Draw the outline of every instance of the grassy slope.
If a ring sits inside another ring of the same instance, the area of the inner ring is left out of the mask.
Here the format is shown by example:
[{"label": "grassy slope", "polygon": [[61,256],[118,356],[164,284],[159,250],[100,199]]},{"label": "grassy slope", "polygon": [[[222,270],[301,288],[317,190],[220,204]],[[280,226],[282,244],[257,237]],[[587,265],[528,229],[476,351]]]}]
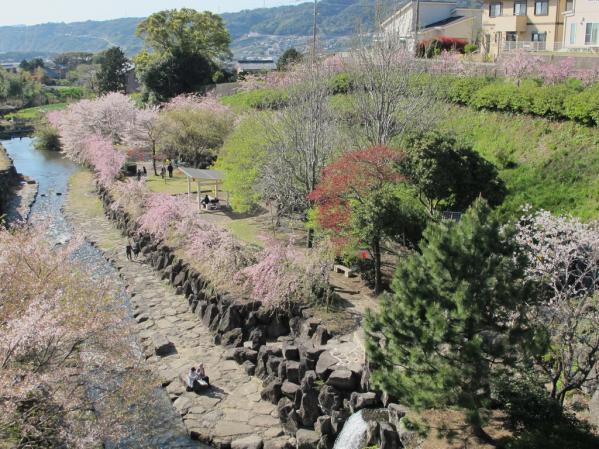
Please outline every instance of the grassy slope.
[{"label": "grassy slope", "polygon": [[35,120],[39,118],[47,112],[55,110],[60,110],[66,108],[67,103],[56,103],[47,105],[29,108],[23,109],[11,114],[6,115],[7,120],[12,118],[26,120]]},{"label": "grassy slope", "polygon": [[436,125],[448,132],[452,132],[469,143],[486,158],[495,163],[500,169],[501,176],[506,182],[510,192],[502,209],[510,215],[517,213],[522,204],[526,203],[558,213],[570,213],[584,219],[599,218],[599,134],[599,129],[586,127],[569,122],[552,122],[548,120],[500,113],[477,111],[467,108],[449,107],[446,116]]},{"label": "grassy slope", "polygon": [[[528,116],[476,110],[442,103],[437,106],[441,117],[433,126],[446,132],[452,133],[471,144],[473,148],[498,166],[501,175],[508,187],[509,193],[502,210],[506,215],[513,216],[518,213],[522,205],[527,203],[557,213],[569,213],[585,219],[599,218],[599,129],[587,127],[570,122],[559,122]],[[251,109],[248,102],[250,96],[245,93],[223,98],[223,103],[233,106],[239,111],[247,111]],[[350,113],[347,98],[341,94],[331,98],[334,108],[344,115]]]}]

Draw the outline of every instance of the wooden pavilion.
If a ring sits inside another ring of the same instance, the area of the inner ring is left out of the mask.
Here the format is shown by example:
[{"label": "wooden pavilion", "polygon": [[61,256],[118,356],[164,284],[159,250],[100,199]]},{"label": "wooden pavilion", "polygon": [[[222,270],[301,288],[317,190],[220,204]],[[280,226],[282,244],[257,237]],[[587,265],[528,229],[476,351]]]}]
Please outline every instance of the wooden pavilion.
[{"label": "wooden pavilion", "polygon": [[188,189],[188,197],[191,201],[192,183],[197,183],[197,200],[198,208],[201,209],[202,193],[213,192],[214,198],[218,198],[219,191],[226,192],[226,203],[229,204],[229,194],[222,189],[224,178],[224,171],[219,170],[201,169],[181,166],[177,168],[187,177]]}]

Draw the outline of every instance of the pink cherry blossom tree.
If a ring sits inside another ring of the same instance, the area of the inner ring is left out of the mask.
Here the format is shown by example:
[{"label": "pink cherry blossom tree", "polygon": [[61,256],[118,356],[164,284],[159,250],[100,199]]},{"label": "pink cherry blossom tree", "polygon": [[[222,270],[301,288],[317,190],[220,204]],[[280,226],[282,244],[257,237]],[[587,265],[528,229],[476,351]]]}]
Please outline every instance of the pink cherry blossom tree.
[{"label": "pink cherry blossom tree", "polygon": [[[158,384],[144,368],[145,360],[140,359],[138,348],[133,345],[130,322],[125,319],[127,313],[117,292],[108,280],[94,276],[73,260],[73,253],[83,240],[76,238],[66,245],[54,248],[46,242],[44,224],[34,228],[0,230],[0,308],[2,312],[0,323],[0,434],[28,442],[20,447],[61,447],[86,448],[99,446],[106,440],[117,441],[135,436],[142,439],[159,420],[155,413],[155,389]],[[131,414],[131,406],[144,403],[138,414]],[[89,413],[100,408],[103,413]],[[97,393],[89,395],[92,388]],[[119,383],[113,380],[119,375]]]},{"label": "pink cherry blossom tree", "polygon": [[519,84],[523,79],[532,77],[538,75],[543,61],[541,58],[529,52],[522,50],[516,50],[516,51],[505,54],[500,61],[500,67],[506,77],[513,79]]},{"label": "pink cherry blossom tree", "polygon": [[537,324],[545,328],[550,338],[549,353],[538,362],[551,384],[551,396],[563,404],[565,398],[568,393],[598,379],[596,368],[599,361],[599,229],[597,223],[586,224],[575,218],[555,216],[542,210],[535,213],[526,213],[517,226],[517,240],[530,261],[528,276],[543,287],[546,297],[536,311]]},{"label": "pink cherry blossom tree", "polygon": [[126,143],[134,148],[150,153],[152,158],[152,163],[155,176],[158,176],[156,162],[157,144],[162,134],[162,128],[159,124],[158,120],[159,116],[159,108],[150,106],[136,112],[134,120],[130,122],[126,134]]}]

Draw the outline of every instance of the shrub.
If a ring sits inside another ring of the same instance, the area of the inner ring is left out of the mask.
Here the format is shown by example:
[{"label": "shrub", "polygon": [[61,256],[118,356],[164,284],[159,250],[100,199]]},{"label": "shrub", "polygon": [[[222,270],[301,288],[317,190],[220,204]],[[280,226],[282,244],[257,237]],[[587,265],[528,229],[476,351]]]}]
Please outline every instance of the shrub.
[{"label": "shrub", "polygon": [[544,86],[536,88],[533,92],[532,99],[531,112],[536,115],[549,118],[562,118],[565,116],[564,103],[566,99],[576,94],[576,91],[566,85],[560,85],[558,86]]},{"label": "shrub", "polygon": [[599,124],[599,84],[595,84],[581,92],[565,99],[564,104],[565,114],[569,119],[574,120],[587,125],[595,125]]},{"label": "shrub", "polygon": [[344,72],[337,74],[331,78],[330,83],[330,88],[332,95],[343,94],[348,93],[351,89],[353,85],[352,79],[349,74]]},{"label": "shrub", "polygon": [[270,109],[275,110],[280,108],[286,105],[288,101],[288,94],[285,90],[279,89],[257,89],[249,91],[240,92],[222,99],[222,103],[229,106],[239,106],[243,108],[252,108],[262,110]]},{"label": "shrub", "polygon": [[60,151],[61,149],[60,137],[58,131],[46,122],[42,122],[37,125],[35,131],[34,135],[35,141],[34,145],[36,149],[40,150],[51,151]]},{"label": "shrub", "polygon": [[471,99],[470,105],[480,109],[484,109],[517,112],[529,112],[531,108],[531,101],[530,96],[525,93],[525,89],[509,83],[499,82],[487,85],[474,94]]},{"label": "shrub", "polygon": [[466,44],[464,48],[464,52],[467,54],[470,54],[476,52],[478,49],[478,45],[477,45],[473,43],[468,43],[470,44]]},{"label": "shrub", "polygon": [[452,102],[460,104],[468,104],[471,100],[474,94],[481,89],[489,84],[489,79],[485,77],[458,77],[453,80],[449,87],[447,97]]},{"label": "shrub", "polygon": [[464,49],[467,43],[467,40],[445,36],[437,36],[431,40],[419,41],[417,53],[419,57],[431,58],[440,54],[444,51],[456,51],[464,54]]}]

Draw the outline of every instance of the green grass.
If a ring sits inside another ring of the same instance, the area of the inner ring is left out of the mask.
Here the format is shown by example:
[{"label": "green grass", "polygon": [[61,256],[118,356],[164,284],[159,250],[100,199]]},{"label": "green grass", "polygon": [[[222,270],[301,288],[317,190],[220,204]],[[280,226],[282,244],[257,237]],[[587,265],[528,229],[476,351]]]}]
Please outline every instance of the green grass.
[{"label": "green grass", "polygon": [[460,107],[450,107],[444,118],[436,124],[443,131],[454,133],[460,138],[469,143],[486,158],[497,165],[501,176],[506,182],[509,192],[501,211],[508,216],[517,215],[522,205],[528,203],[535,207],[545,209],[555,213],[575,215],[583,219],[599,219],[599,170],[599,130],[568,122],[554,122],[538,118],[491,112],[482,112]]},{"label": "green grass", "polygon": [[9,114],[5,117],[8,119],[35,120],[39,119],[42,115],[50,111],[57,110],[61,110],[66,108],[68,104],[66,103],[56,103],[47,105],[29,108],[23,109],[18,111],[14,113]]},{"label": "green grass", "polygon": [[265,234],[265,230],[252,218],[248,218],[246,219],[241,219],[224,222],[222,224],[228,228],[235,237],[242,241],[259,246],[263,246],[264,242],[259,239],[260,234]]},{"label": "green grass", "polygon": [[82,170],[72,175],[69,180],[68,189],[68,194],[65,205],[65,209],[69,212],[84,214],[87,218],[97,218],[103,216],[103,209],[102,204],[95,191],[95,187],[92,173],[86,170]]},{"label": "green grass", "polygon": [[[167,193],[173,195],[187,193],[188,191],[188,187],[187,178],[176,169],[173,173],[173,178],[166,177],[166,180],[161,178],[162,177],[148,174],[146,183],[151,191],[157,193]],[[197,193],[197,184],[192,183],[191,188],[192,193]]]}]

